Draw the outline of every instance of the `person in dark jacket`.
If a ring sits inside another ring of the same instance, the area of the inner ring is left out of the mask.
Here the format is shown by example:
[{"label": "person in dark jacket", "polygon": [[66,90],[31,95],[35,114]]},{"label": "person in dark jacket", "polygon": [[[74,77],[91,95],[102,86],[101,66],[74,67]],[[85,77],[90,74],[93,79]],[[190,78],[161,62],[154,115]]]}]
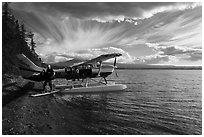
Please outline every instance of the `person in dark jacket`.
[{"label": "person in dark jacket", "polygon": [[48,82],[50,89],[51,92],[52,90],[52,80],[54,79],[55,73],[53,69],[52,70],[51,65],[48,65],[47,69],[44,75],[45,76],[45,80],[43,85],[43,89],[45,92],[45,88]]}]

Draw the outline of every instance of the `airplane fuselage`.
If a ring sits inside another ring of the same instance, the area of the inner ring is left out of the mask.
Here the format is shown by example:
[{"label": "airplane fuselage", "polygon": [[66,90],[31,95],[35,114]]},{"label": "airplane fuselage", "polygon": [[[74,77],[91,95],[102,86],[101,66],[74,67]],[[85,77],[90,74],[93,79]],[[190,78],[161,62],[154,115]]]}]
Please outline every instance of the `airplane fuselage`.
[{"label": "airplane fuselage", "polygon": [[[101,66],[100,75],[99,72],[99,68],[93,68],[95,67],[89,68],[79,68],[79,70],[77,74],[76,70],[70,70],[62,69],[54,70],[55,72],[55,77],[53,78],[60,78],[68,80],[81,79],[91,78],[102,77],[104,78],[111,74],[114,70],[114,66],[110,65],[103,65]],[[44,81],[45,81],[45,77],[43,73],[35,73],[25,76],[23,76],[23,78],[34,81],[39,81],[37,82]]]},{"label": "airplane fuselage", "polygon": [[[63,69],[54,69],[55,75],[52,79],[59,78],[64,78],[68,80],[80,79],[93,78],[101,77],[105,79],[105,78],[113,72],[116,66],[116,57],[118,57],[122,55],[123,54],[117,53],[113,53],[111,54],[107,54],[101,55],[98,57],[77,65],[75,65],[68,67],[65,66]],[[23,78],[34,81],[45,81],[47,76],[45,75],[46,68],[40,67],[36,65],[28,58],[23,54],[18,54],[17,56],[19,60],[19,69],[21,70],[21,74]],[[112,65],[102,64],[102,62],[111,58],[115,58],[114,65]]]}]

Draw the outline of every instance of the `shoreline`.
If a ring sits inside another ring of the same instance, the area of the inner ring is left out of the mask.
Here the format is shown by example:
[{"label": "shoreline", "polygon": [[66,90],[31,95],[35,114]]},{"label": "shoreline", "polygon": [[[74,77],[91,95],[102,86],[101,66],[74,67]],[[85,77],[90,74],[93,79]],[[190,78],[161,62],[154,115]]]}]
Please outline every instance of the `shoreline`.
[{"label": "shoreline", "polygon": [[[35,83],[31,82],[26,82],[24,81],[20,83],[24,85],[19,87],[19,83],[14,82],[14,83],[5,84],[3,87],[2,92],[2,135],[46,135],[61,134],[64,132],[60,132],[60,127],[64,125],[63,119],[57,112],[53,106],[54,104],[56,107],[56,102],[54,97],[53,96],[48,96],[41,98],[35,98],[29,97],[29,94],[34,94],[38,92],[41,92],[41,89],[33,89],[34,86],[36,86]],[[38,82],[37,85],[39,85]]]}]

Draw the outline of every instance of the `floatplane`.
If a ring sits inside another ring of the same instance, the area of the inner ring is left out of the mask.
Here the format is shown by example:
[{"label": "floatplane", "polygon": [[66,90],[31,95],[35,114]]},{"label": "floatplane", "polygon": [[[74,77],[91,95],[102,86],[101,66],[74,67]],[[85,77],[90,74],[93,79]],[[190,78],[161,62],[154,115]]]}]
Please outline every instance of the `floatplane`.
[{"label": "floatplane", "polygon": [[[67,84],[55,85],[54,88],[58,90],[55,90],[50,92],[33,95],[34,96],[40,96],[52,94],[61,91],[59,92],[68,93],[88,93],[107,92],[120,91],[126,89],[127,87],[126,85],[120,84],[116,84],[113,82],[108,82],[107,77],[112,74],[117,66],[116,65],[116,58],[120,56],[122,56],[122,54],[118,53],[113,53],[111,54],[107,54],[101,55],[93,59],[83,62],[69,66],[63,66],[62,68],[58,69],[54,69],[55,75],[53,79],[65,79],[69,81],[77,80],[81,80],[81,83],[73,86],[74,85]],[[21,70],[22,77],[25,79],[34,81],[38,82],[45,81],[45,77],[43,75],[43,71],[47,69],[43,67],[40,67],[35,64],[28,58],[23,54],[16,55],[20,61],[19,65],[19,69]],[[103,62],[111,58],[115,58],[114,61],[113,65],[107,64],[103,64]],[[73,70],[78,70],[78,73],[73,73]]]}]

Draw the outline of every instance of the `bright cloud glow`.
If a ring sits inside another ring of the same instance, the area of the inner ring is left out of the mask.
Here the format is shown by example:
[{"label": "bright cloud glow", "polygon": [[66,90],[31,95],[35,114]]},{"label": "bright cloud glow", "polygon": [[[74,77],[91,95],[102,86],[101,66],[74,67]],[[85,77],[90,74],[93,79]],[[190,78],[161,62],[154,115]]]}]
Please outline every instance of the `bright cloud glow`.
[{"label": "bright cloud glow", "polygon": [[160,64],[182,64],[186,65],[190,64],[195,65],[201,64],[202,56],[202,7],[201,3],[91,3],[42,3],[13,3],[11,6],[16,16],[25,23],[28,28],[35,32],[36,52],[47,62],[54,62],[68,60],[71,58],[77,58],[90,59],[98,56],[102,54],[117,52],[121,53],[124,55],[118,59],[119,62],[124,63]]},{"label": "bright cloud glow", "polygon": [[163,6],[155,8],[152,10],[148,11],[144,11],[143,16],[145,18],[149,18],[158,13],[165,12],[174,11],[179,10],[177,11],[181,10],[192,9],[198,6],[201,6],[201,3],[178,3],[175,5]]}]

